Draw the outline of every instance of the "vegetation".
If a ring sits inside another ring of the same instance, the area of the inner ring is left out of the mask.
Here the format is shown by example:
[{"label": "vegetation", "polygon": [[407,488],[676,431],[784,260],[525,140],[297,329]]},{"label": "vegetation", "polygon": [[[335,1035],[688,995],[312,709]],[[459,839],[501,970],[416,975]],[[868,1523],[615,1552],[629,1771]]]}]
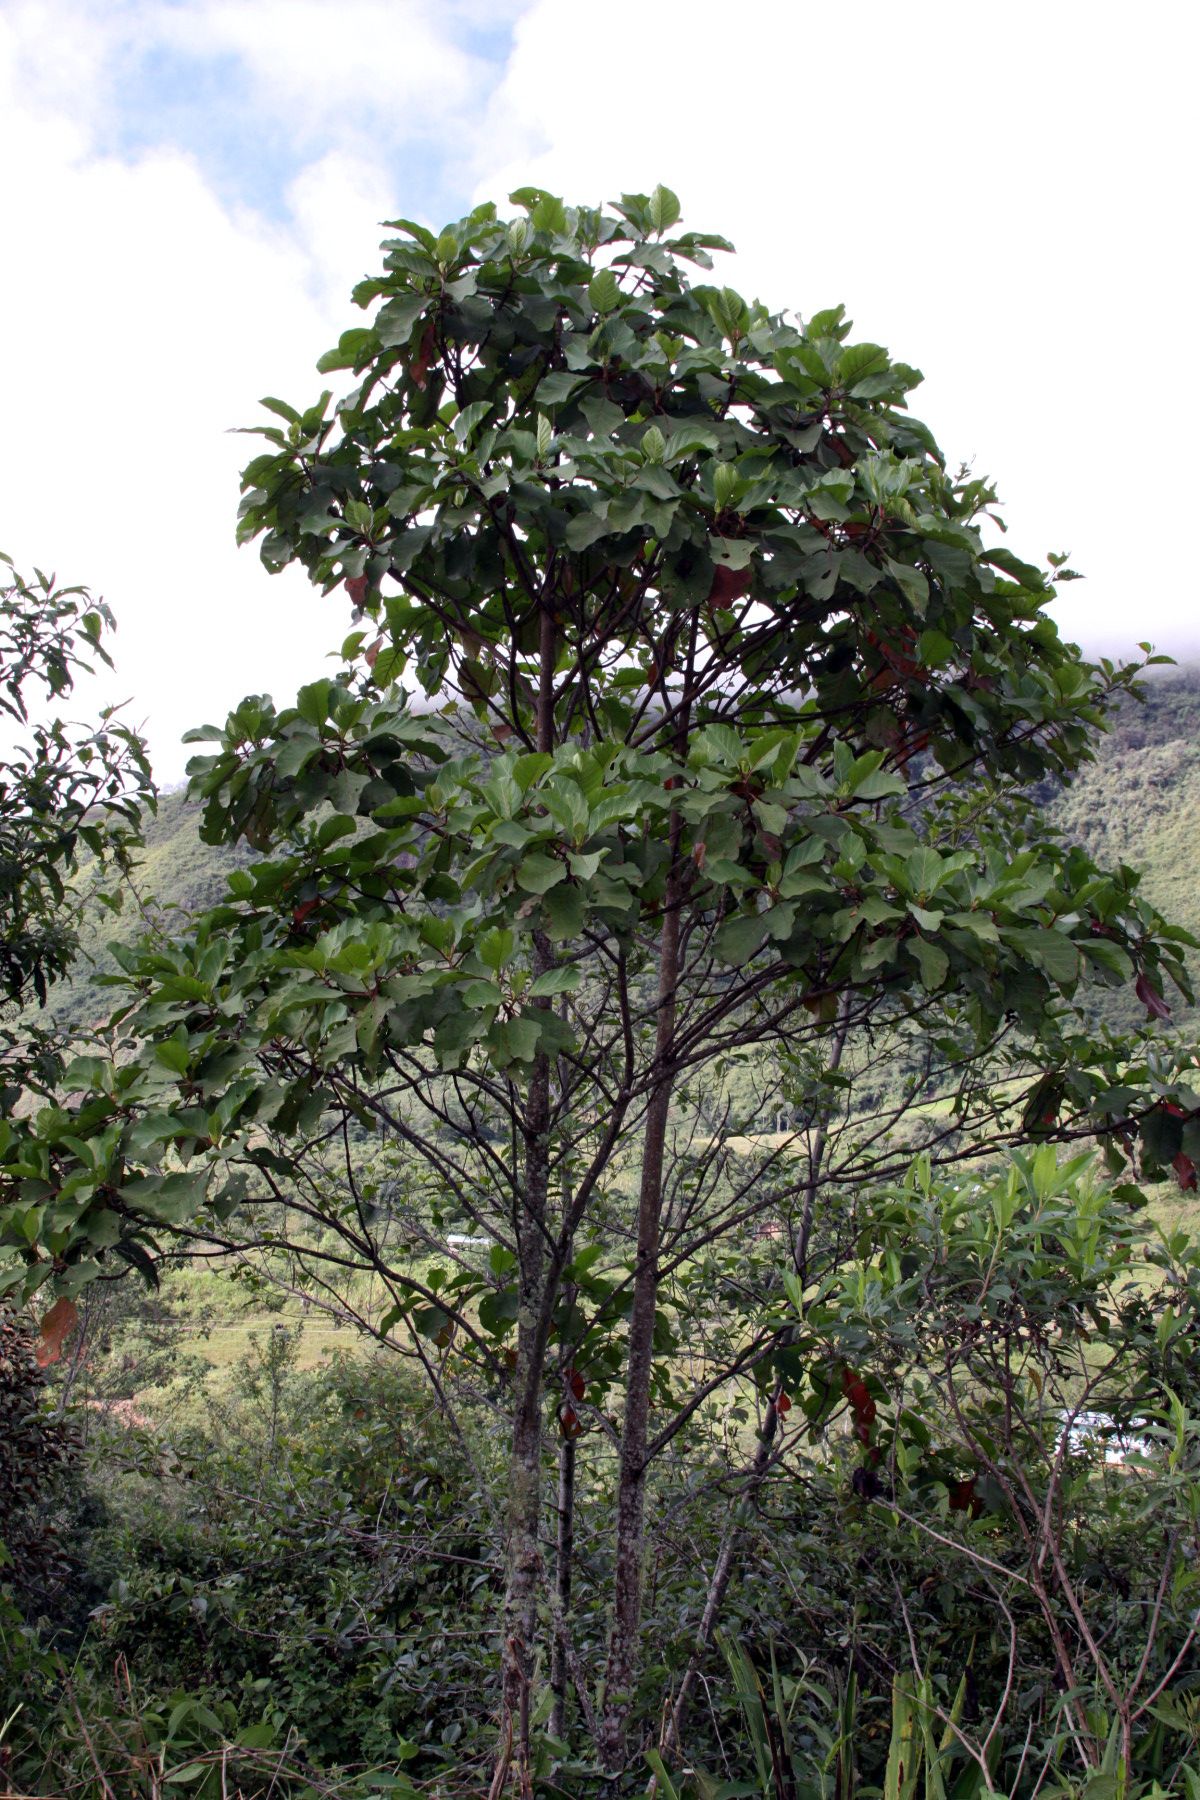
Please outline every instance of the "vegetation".
[{"label": "vegetation", "polygon": [[[22,1782],[140,1792],[642,1791],[797,1795],[1196,1794],[1197,1256],[1185,1232],[1154,1236],[1136,1177],[1196,1188],[1200,1122],[1188,1040],[1165,1030],[1193,940],[1158,912],[1123,859],[1109,872],[1071,832],[1072,784],[1109,718],[1128,733],[1139,668],[1085,664],[1042,611],[1066,558],[1044,572],[984,540],[993,490],[951,472],[906,403],[917,373],[851,336],[841,308],[796,324],[691,275],[723,241],[680,231],[676,198],[663,188],[600,213],[527,190],[512,222],[483,207],[439,236],[398,221],[383,273],[355,291],[372,316],[321,362],[354,384],[304,411],[272,398],[267,450],[247,468],[242,534],[354,605],[340,667],[284,708],[246,699],[191,766],[205,840],[227,856],[227,888],[207,910],[113,949],[117,1009],[0,1147],[0,1282],[40,1313],[43,1360],[73,1344],[59,1399],[100,1403],[86,1452],[105,1473],[104,1503],[74,1534],[80,1581],[108,1592],[84,1622],[11,1595],[10,1744]],[[280,1313],[216,1394],[170,1324],[210,1260]],[[304,1308],[356,1326],[357,1352],[301,1368]],[[121,1391],[131,1331],[154,1347],[157,1420]],[[158,1292],[133,1300],[131,1267]]]}]

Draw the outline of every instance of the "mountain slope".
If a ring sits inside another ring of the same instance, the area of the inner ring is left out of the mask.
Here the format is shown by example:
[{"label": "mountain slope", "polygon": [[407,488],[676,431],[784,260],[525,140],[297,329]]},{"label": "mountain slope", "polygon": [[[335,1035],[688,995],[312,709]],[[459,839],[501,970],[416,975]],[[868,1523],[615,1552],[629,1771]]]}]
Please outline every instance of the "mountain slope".
[{"label": "mountain slope", "polygon": [[[1168,919],[1200,937],[1200,879],[1197,874],[1197,848],[1200,843],[1200,668],[1189,668],[1163,674],[1146,684],[1146,701],[1124,705],[1099,748],[1097,758],[1048,809],[1051,821],[1090,852],[1100,865],[1112,867],[1123,862],[1143,872],[1143,891]],[[1130,994],[1120,1010],[1108,1013],[1114,1023],[1128,1024],[1145,1015]],[[1180,1004],[1173,1007],[1175,1022],[1193,1027],[1200,1023],[1200,1009]],[[1200,953],[1191,952],[1188,959],[1194,980],[1200,985]]]}]

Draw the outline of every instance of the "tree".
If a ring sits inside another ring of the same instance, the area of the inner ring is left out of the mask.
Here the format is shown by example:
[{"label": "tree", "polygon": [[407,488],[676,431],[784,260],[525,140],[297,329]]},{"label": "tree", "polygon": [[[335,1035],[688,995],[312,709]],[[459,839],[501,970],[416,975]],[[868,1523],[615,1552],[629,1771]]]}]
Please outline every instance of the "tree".
[{"label": "tree", "polygon": [[[141,811],[155,802],[143,740],[109,707],[94,728],[30,714],[30,690],[40,688],[44,701],[69,697],[78,674],[91,672],[91,657],[110,663],[102,638],[114,623],[108,607],[82,587],[64,588],[38,570],[32,583],[15,571],[10,558],[0,552],[0,561],[11,574],[0,586],[0,709],[13,729],[30,731],[29,742],[9,747],[0,763],[0,987],[7,1005],[0,1029],[0,1089],[5,1115],[0,1134],[9,1161],[19,1165],[28,1128],[16,1120],[54,1092],[64,1064],[61,1036],[38,1024],[36,1009],[45,1005],[50,986],[65,974],[77,949],[76,925],[80,911],[108,874],[125,872],[138,843]],[[35,1218],[26,1217],[26,1244],[37,1236]]]},{"label": "tree", "polygon": [[[19,1007],[45,1003],[49,986],[64,973],[76,948],[74,921],[80,899],[67,886],[85,852],[99,869],[110,862],[124,868],[137,841],[140,808],[151,799],[149,768],[141,739],[108,708],[96,729],[73,727],[60,718],[30,720],[28,689],[39,686],[45,698],[56,702],[71,693],[77,673],[92,671],[88,656],[110,663],[101,637],[114,626],[111,611],[82,587],[62,588],[38,570],[32,583],[14,571],[0,586],[0,710],[16,728],[32,732],[28,746],[11,750],[0,764],[0,981],[7,1001]],[[10,1053],[19,1041],[19,1034],[5,1033]],[[11,559],[0,552],[0,563],[12,571]]]},{"label": "tree", "polygon": [[[375,1269],[390,1303],[363,1324],[421,1359],[451,1411],[456,1379],[500,1396],[510,1431],[502,1743],[530,1778],[529,1684],[543,1631],[554,1649],[560,1721],[569,1671],[590,1735],[609,1769],[623,1765],[640,1658],[647,1479],[711,1397],[756,1374],[768,1380],[768,1446],[790,1356],[790,1332],[711,1262],[713,1245],[736,1259],[755,1220],[788,1218],[793,1269],[807,1283],[839,1195],[900,1171],[921,1139],[935,1160],[964,1159],[1030,1134],[1103,1134],[1119,1159],[1176,1089],[1087,1018],[1086,985],[1132,983],[1155,1012],[1167,978],[1184,984],[1180,940],[1139,897],[1131,870],[1109,875],[1037,829],[1024,790],[1072,774],[1135,669],[1085,665],[1042,610],[1055,579],[982,536],[996,498],[986,482],[952,474],[906,401],[919,376],[875,344],[854,344],[841,307],[795,323],[692,276],[725,241],[680,231],[677,199],[662,187],[603,213],[525,189],[510,223],[485,206],[439,235],[398,220],[382,274],[355,290],[370,316],[319,367],[352,372],[350,392],[302,411],[272,397],[268,449],[247,468],[241,530],[273,570],[295,561],[355,609],[340,668],[281,711],[262,695],[243,702],[191,766],[211,842],[243,836],[264,854],[188,939],[126,959],[137,1000],[120,1057],[81,1059],[69,1075],[85,1097],[39,1129],[42,1172],[22,1200],[46,1205],[46,1241],[69,1286],[91,1278],[111,1242],[152,1244],[162,1231],[236,1244],[239,1216],[294,1252],[315,1281],[350,1263]],[[559,1439],[563,1497],[582,1430],[598,1467],[615,1470],[611,1624],[603,1671],[583,1668],[570,1640],[569,1529],[551,1582],[544,1548],[547,1432]],[[459,1218],[493,1241],[487,1271],[449,1251],[429,1274],[405,1246]],[[788,1140],[740,1161],[733,1138],[781,1090],[802,1121]],[[907,1072],[873,1116],[843,1102],[853,1072],[881,1055]],[[53,1271],[7,1210],[5,1230],[35,1287]],[[389,1188],[378,1140],[399,1152]]]},{"label": "tree", "polygon": [[[0,1138],[6,1159],[5,1212],[31,1246],[41,1225],[38,1211],[13,1204],[32,1111],[53,1094],[63,1071],[63,1045],[57,1033],[40,1026],[35,1009],[45,1004],[50,986],[67,971],[76,948],[75,923],[86,889],[71,887],[86,861],[96,876],[126,868],[137,842],[141,807],[154,802],[142,740],[109,709],[95,729],[30,715],[31,689],[53,702],[66,698],[93,656],[109,662],[101,637],[113,624],[111,612],[83,588],[62,588],[38,570],[32,583],[14,571],[11,559],[0,553],[7,574],[0,584],[0,708],[13,728],[30,731],[28,744],[9,747],[0,763],[0,988],[7,1003],[0,1029]],[[11,1582],[31,1610],[69,1570],[48,1519],[50,1488],[72,1449],[69,1431],[39,1409],[41,1382],[26,1324],[0,1306],[0,1567],[11,1563]],[[74,1316],[70,1301],[57,1301],[37,1349],[39,1363],[55,1356]]]}]

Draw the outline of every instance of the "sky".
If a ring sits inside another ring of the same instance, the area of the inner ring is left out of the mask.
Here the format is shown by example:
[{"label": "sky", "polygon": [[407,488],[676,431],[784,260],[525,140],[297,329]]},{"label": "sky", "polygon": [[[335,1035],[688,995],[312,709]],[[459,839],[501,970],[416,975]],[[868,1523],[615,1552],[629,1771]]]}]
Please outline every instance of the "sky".
[{"label": "sky", "polygon": [[1130,652],[1141,639],[1181,658],[1200,652],[1192,484],[1200,363],[1193,347],[1196,7],[1150,0],[1135,8],[1108,0],[856,0],[765,0],[745,9],[703,0],[606,0],[604,8],[531,0],[0,0],[0,549],[104,595],[118,617],[117,674],[79,703],[128,698],[127,717],[145,727],[160,781],[183,776],[182,732],[262,690],[284,703],[319,673],[347,627],[344,605],[313,593],[294,570],[272,578],[234,539],[239,470],[255,447],[235,429],[258,422],[262,394],[305,404],[321,390],[314,362],[358,316],[348,290],[376,266],[380,221],[403,214],[435,226],[528,183],[589,204],[663,181],[680,193],[688,226],[721,232],[738,246],[720,278],[772,307],[807,314],[842,300],[861,335],[925,371],[914,405],[952,458],[997,481],[1012,548],[1034,560],[1064,550],[1088,579],[1066,589],[1056,609],[1062,630],[1094,652]]}]

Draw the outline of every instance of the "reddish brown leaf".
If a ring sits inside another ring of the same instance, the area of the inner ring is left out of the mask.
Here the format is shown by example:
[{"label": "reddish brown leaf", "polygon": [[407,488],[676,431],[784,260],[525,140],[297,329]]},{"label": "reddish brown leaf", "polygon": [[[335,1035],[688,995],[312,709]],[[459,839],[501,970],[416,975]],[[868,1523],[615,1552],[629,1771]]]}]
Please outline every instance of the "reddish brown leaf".
[{"label": "reddish brown leaf", "polygon": [[585,1394],[586,1386],[584,1379],[577,1370],[571,1369],[567,1375],[567,1383],[573,1396],[577,1400],[582,1400]]},{"label": "reddish brown leaf", "polygon": [[1197,1171],[1192,1159],[1181,1150],[1173,1159],[1172,1164],[1180,1188],[1185,1191],[1195,1190],[1197,1186]]},{"label": "reddish brown leaf", "polygon": [[39,1366],[44,1368],[58,1361],[62,1354],[64,1341],[76,1324],[78,1317],[78,1310],[74,1302],[66,1296],[61,1296],[42,1317],[39,1340],[35,1350],[35,1357]]},{"label": "reddish brown leaf", "polygon": [[972,1518],[977,1518],[983,1510],[983,1502],[975,1492],[975,1479],[973,1476],[957,1482],[950,1487],[949,1496],[949,1508],[953,1511],[968,1512]]},{"label": "reddish brown leaf", "polygon": [[789,1396],[786,1392],[781,1392],[775,1402],[776,1410],[780,1415],[784,1415],[791,1410],[792,1402]]},{"label": "reddish brown leaf", "polygon": [[411,365],[411,374],[415,385],[423,390],[426,384],[428,370],[436,345],[436,332],[434,320],[430,319],[423,334],[417,356]]},{"label": "reddish brown leaf", "polygon": [[714,569],[713,580],[708,598],[715,610],[732,610],[736,601],[747,593],[751,585],[752,575],[749,569],[735,570],[724,564],[717,564]]},{"label": "reddish brown leaf", "polygon": [[369,579],[365,574],[355,577],[346,577],[344,585],[356,608],[361,607],[365,601],[370,585]]},{"label": "reddish brown leaf", "polygon": [[1146,1006],[1149,1017],[1161,1020],[1170,1019],[1171,1010],[1158,990],[1153,984],[1146,972],[1141,972],[1135,982],[1135,991],[1139,1000]]}]

